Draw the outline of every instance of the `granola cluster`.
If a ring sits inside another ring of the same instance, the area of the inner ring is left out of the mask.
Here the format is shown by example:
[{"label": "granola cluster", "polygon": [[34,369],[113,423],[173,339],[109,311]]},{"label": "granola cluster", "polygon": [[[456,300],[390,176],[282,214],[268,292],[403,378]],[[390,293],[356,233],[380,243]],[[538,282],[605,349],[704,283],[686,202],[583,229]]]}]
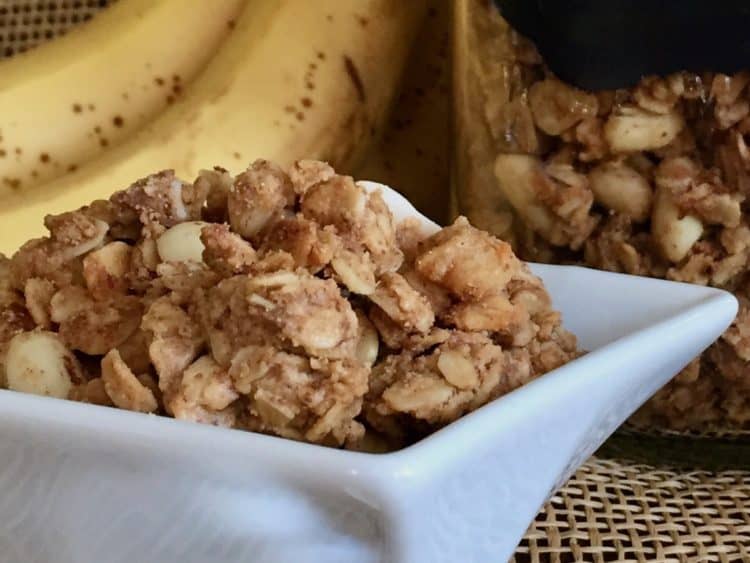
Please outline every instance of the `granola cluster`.
[{"label": "granola cluster", "polygon": [[[517,252],[525,259],[557,263],[577,263],[613,271],[713,286],[733,291],[741,300],[741,310],[733,325],[709,351],[666,387],[639,413],[639,422],[665,424],[679,429],[726,421],[741,425],[750,422],[750,312],[746,289],[750,276],[750,227],[746,199],[750,191],[750,152],[745,139],[750,130],[750,71],[733,74],[679,72],[665,77],[647,76],[632,88],[588,93],[558,80],[546,67],[531,43],[508,29],[496,12],[483,23],[487,49],[501,53],[509,65],[504,71],[506,99],[489,101],[495,94],[488,89],[486,115],[494,135],[494,188],[501,191],[516,215],[513,227]],[[490,86],[499,66],[483,66],[485,86]],[[470,212],[479,227],[492,229],[492,222]],[[506,43],[504,52],[499,46],[500,36]],[[503,113],[492,108],[503,103]]]},{"label": "granola cluster", "polygon": [[235,178],[221,168],[204,172],[190,185],[166,170],[138,181],[128,189],[80,210],[46,218],[50,236],[27,242],[11,259],[0,260],[0,373],[7,388],[216,425],[244,429],[327,445],[359,447],[366,426],[399,444],[406,444],[575,357],[575,338],[564,330],[541,283],[512,253],[510,246],[474,228],[463,218],[432,236],[424,237],[416,219],[397,226],[379,191],[370,193],[323,162],[298,161],[288,173],[268,161],[258,160]]}]

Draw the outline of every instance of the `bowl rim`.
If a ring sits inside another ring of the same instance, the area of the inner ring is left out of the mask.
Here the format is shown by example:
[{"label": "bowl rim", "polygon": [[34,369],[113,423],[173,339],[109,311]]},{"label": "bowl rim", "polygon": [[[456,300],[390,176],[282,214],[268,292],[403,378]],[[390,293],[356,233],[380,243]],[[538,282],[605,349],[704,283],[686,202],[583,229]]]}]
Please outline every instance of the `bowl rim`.
[{"label": "bowl rim", "polygon": [[[413,444],[390,452],[376,453],[346,450],[238,429],[216,427],[159,415],[138,413],[115,408],[0,389],[0,424],[9,421],[32,423],[39,428],[48,424],[85,433],[108,433],[112,443],[142,437],[141,446],[186,445],[225,452],[245,452],[279,467],[303,462],[310,471],[325,473],[332,477],[344,473],[349,475],[372,474],[400,479],[426,473],[439,466],[450,467],[465,457],[466,453],[487,439],[483,432],[475,432],[475,428],[506,418],[517,405],[527,404],[533,397],[576,375],[585,373],[604,359],[653,339],[659,334],[695,319],[718,307],[736,307],[736,299],[730,294],[720,290],[690,286],[704,294],[700,301],[677,314],[619,338],[537,378],[465,415]],[[545,266],[545,268],[571,268],[567,266]],[[624,275],[596,271],[611,276]],[[648,279],[659,283],[675,283]]]}]

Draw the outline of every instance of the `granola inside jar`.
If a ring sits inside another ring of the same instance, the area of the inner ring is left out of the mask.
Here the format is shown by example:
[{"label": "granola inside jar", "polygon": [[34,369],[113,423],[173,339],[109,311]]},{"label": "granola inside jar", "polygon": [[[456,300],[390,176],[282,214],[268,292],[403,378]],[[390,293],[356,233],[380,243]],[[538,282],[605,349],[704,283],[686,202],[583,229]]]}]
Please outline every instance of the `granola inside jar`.
[{"label": "granola inside jar", "polygon": [[740,301],[740,313],[725,334],[663,389],[634,417],[634,423],[695,430],[715,425],[744,427],[750,425],[750,209],[745,201],[750,189],[750,153],[746,136],[750,131],[750,71],[731,74],[678,72],[662,76],[645,76],[633,87],[613,90],[585,91],[562,81],[549,70],[533,43],[513,30],[491,3],[477,0],[457,0],[454,53],[457,132],[457,210],[478,226],[509,240],[522,259],[552,263],[576,264],[612,271],[712,286],[732,291]]}]

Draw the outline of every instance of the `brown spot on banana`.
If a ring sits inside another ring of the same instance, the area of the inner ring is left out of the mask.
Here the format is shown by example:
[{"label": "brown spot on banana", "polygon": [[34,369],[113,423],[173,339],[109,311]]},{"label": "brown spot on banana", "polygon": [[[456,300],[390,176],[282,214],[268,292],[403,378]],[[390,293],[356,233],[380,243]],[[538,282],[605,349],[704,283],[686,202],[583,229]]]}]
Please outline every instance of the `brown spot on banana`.
[{"label": "brown spot on banana", "polygon": [[2,183],[11,189],[16,190],[21,188],[22,184],[21,180],[18,178],[11,178],[5,177],[2,179]]},{"label": "brown spot on banana", "polygon": [[343,59],[346,72],[357,92],[360,102],[365,103],[366,101],[366,93],[364,85],[359,72],[353,60],[348,56],[344,54]]}]

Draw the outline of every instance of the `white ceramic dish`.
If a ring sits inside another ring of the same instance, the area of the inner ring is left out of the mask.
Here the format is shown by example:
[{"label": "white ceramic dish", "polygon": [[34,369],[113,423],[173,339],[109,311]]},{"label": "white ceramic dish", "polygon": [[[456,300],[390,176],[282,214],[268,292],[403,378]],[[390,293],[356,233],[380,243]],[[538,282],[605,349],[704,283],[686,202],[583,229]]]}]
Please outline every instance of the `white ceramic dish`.
[{"label": "white ceramic dish", "polygon": [[[734,297],[714,289],[568,267],[532,266],[546,284],[567,325],[590,353],[469,415],[411,447],[391,454],[366,454],[324,448],[251,433],[221,429],[101,407],[0,391],[0,559],[1,563],[264,562],[337,562],[388,561],[410,562],[506,561],[541,504],[634,410],[726,328],[737,311]],[[386,188],[387,201],[399,218],[417,214],[405,199]],[[425,220],[425,230],[437,228]]]}]

